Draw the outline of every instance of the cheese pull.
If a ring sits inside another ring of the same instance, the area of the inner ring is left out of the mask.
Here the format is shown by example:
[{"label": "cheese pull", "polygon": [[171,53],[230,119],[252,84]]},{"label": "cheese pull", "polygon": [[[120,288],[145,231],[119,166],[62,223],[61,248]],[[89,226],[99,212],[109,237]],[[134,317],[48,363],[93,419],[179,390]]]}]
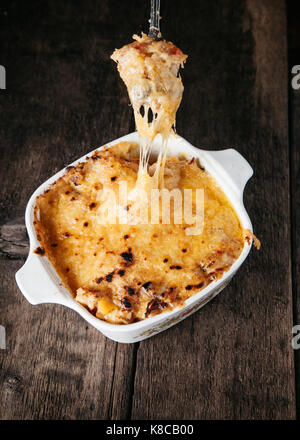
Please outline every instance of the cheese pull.
[{"label": "cheese pull", "polygon": [[166,150],[166,141],[175,126],[176,114],[181,101],[184,88],[179,74],[179,70],[186,60],[187,56],[172,43],[163,40],[157,41],[142,33],[141,37],[134,35],[134,42],[114,51],[111,58],[117,62],[120,75],[127,88],[130,100],[134,111],[135,123],[141,139],[140,145],[141,155],[139,174],[137,184],[140,182],[142,174],[146,173],[153,139],[160,133],[165,141],[162,146],[155,178],[155,187],[163,186],[163,181],[156,176],[163,176],[164,165]]}]

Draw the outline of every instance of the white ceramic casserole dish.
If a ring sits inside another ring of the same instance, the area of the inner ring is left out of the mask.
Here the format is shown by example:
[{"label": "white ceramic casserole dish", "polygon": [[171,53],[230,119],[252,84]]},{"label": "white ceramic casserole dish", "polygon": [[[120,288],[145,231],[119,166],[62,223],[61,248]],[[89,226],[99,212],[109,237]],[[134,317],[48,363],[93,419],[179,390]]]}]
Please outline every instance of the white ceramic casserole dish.
[{"label": "white ceramic casserole dish", "polygon": [[[70,293],[63,285],[58,275],[46,256],[41,257],[33,252],[39,245],[33,223],[34,219],[35,198],[41,194],[55,181],[65,173],[66,169],[64,168],[41,185],[32,195],[27,205],[25,216],[25,220],[30,242],[30,250],[27,260],[23,266],[16,274],[16,281],[22,293],[29,302],[34,305],[42,303],[55,303],[64,305],[76,311],[89,323],[109,338],[117,342],[128,343],[138,342],[167,329],[190,315],[203,306],[220,292],[230,281],[249,253],[252,243],[245,243],[241,254],[228,271],[218,280],[212,282],[205,288],[188,299],[183,308],[177,308],[169,312],[163,313],[136,323],[125,325],[110,324],[95,317],[84,307],[77,303]],[[234,149],[228,149],[220,151],[206,151],[194,147],[179,135],[173,135],[169,141],[169,155],[185,154],[187,158],[198,157],[201,163],[205,168],[216,180],[233,205],[244,229],[252,229],[251,222],[243,204],[243,193],[245,185],[254,172],[248,162]],[[134,132],[105,145],[110,146],[122,141],[138,142],[138,133]],[[75,165],[94,153],[93,151],[69,165]],[[154,150],[158,148],[160,141],[158,136],[154,143]]]}]

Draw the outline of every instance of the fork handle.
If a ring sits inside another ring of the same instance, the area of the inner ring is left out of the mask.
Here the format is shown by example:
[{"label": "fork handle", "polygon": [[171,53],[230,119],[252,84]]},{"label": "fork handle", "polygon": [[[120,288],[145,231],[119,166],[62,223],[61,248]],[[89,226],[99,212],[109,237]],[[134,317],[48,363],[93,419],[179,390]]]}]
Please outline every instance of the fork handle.
[{"label": "fork handle", "polygon": [[159,39],[160,27],[160,0],[151,0],[150,24],[148,36],[156,40]]}]

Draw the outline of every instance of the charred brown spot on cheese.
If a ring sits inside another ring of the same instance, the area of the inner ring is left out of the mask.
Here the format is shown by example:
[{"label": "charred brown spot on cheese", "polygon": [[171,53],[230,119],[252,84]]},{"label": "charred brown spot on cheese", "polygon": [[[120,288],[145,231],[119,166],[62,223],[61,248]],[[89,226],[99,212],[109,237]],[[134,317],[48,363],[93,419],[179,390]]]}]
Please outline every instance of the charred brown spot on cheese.
[{"label": "charred brown spot on cheese", "polygon": [[67,173],[75,167],[73,166],[67,166],[65,169]]},{"label": "charred brown spot on cheese", "polygon": [[149,281],[145,283],[141,286],[145,289],[146,291],[150,286],[152,283],[153,282]]},{"label": "charred brown spot on cheese", "polygon": [[84,222],[84,227],[88,227],[89,222],[88,224],[88,222]]},{"label": "charred brown spot on cheese", "polygon": [[163,308],[167,307],[167,303],[163,302],[161,299],[156,297],[157,298],[152,299],[147,305],[146,311],[145,313],[145,317],[147,317],[154,311],[162,310]]},{"label": "charred brown spot on cheese", "polygon": [[100,277],[96,279],[96,283],[99,284],[103,281],[104,278],[102,277]]},{"label": "charred brown spot on cheese", "polygon": [[178,265],[174,265],[170,266],[170,270],[171,269],[174,270],[172,269],[181,270],[182,268],[182,266]]},{"label": "charred brown spot on cheese", "polygon": [[124,238],[126,241],[129,237],[129,235],[127,233],[125,236],[124,234]]},{"label": "charred brown spot on cheese", "polygon": [[168,262],[168,258],[166,258],[163,260],[165,264],[166,263]]},{"label": "charred brown spot on cheese", "polygon": [[184,288],[187,290],[190,290],[198,288],[201,289],[204,285],[205,283],[203,282],[201,282],[195,285],[188,285]]},{"label": "charred brown spot on cheese", "polygon": [[122,305],[126,308],[129,309],[127,308],[131,308],[132,305],[131,304],[129,300],[127,299],[129,298],[124,297],[121,301]]},{"label": "charred brown spot on cheese", "polygon": [[45,255],[45,249],[44,249],[41,247],[37,247],[34,252],[35,253],[38,255],[43,256]]},{"label": "charred brown spot on cheese", "polygon": [[124,207],[124,210],[129,211],[130,207],[130,205],[128,205]]},{"label": "charred brown spot on cheese", "polygon": [[132,263],[134,258],[132,253],[130,248],[129,250],[128,248],[128,251],[126,252],[121,253],[121,257],[125,260],[126,264],[130,263],[130,264]]},{"label": "charred brown spot on cheese", "polygon": [[67,273],[70,271],[70,268],[67,267],[65,270]]},{"label": "charred brown spot on cheese", "polygon": [[89,209],[91,210],[96,207],[96,203],[94,202],[93,202],[89,205]]},{"label": "charred brown spot on cheese", "polygon": [[53,243],[52,242],[51,247],[57,247],[59,245],[57,243]]},{"label": "charred brown spot on cheese", "polygon": [[182,252],[185,253],[187,252],[187,249],[183,248],[185,249],[182,249]]},{"label": "charred brown spot on cheese", "polygon": [[112,272],[107,275],[106,276],[105,278],[107,282],[112,282],[113,277],[114,273],[114,271]]},{"label": "charred brown spot on cheese", "polygon": [[70,180],[75,186],[79,186],[80,184],[80,177],[76,175],[74,177],[73,175],[70,179]]},{"label": "charred brown spot on cheese", "polygon": [[116,180],[117,178],[117,176],[113,176],[112,178],[111,176],[111,180],[112,182]]},{"label": "charred brown spot on cheese", "polygon": [[75,201],[77,199],[73,196],[72,195],[71,201]]},{"label": "charred brown spot on cheese", "polygon": [[65,192],[66,195],[70,194],[70,191],[69,190]]},{"label": "charred brown spot on cheese", "polygon": [[121,270],[118,271],[118,273],[122,278],[124,276],[125,272],[125,271],[121,269]]},{"label": "charred brown spot on cheese", "polygon": [[135,293],[135,289],[129,286],[124,286],[125,290],[131,295],[134,295]]},{"label": "charred brown spot on cheese", "polygon": [[65,232],[64,235],[65,238],[68,238],[72,235],[68,232]]},{"label": "charred brown spot on cheese", "polygon": [[95,152],[91,157],[91,159],[94,161],[98,161],[96,160],[100,159],[100,155],[99,157],[98,152]]}]

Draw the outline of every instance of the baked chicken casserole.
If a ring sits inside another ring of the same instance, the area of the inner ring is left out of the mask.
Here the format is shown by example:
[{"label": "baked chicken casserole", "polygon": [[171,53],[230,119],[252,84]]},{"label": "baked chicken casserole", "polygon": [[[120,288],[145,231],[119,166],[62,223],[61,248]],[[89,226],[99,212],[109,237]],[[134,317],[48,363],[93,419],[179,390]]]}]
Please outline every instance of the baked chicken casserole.
[{"label": "baked chicken casserole", "polygon": [[[84,162],[72,167],[43,194],[37,197],[35,212],[35,226],[38,238],[41,244],[36,253],[47,256],[64,283],[76,300],[98,318],[114,324],[129,324],[177,307],[181,307],[187,299],[223,275],[240,255],[245,241],[252,237],[251,232],[243,230],[239,219],[230,202],[214,180],[195,158],[188,160],[183,157],[167,157],[167,142],[175,127],[175,116],[182,98],[183,86],[179,72],[187,57],[172,42],[156,41],[144,34],[134,37],[135,41],[114,52],[112,57],[117,63],[119,72],[128,90],[140,139],[139,145],[122,141],[113,147],[100,149]],[[197,190],[202,189],[202,226],[196,233],[190,234],[191,222],[184,217],[184,221],[178,221],[178,213],[184,208],[183,203],[189,190],[192,217],[197,223],[198,207]],[[144,200],[158,194],[158,207],[161,199],[161,210],[157,209],[155,221],[146,210],[144,217],[139,216]],[[153,140],[158,133],[162,138],[162,145],[154,164],[150,160]],[[163,191],[178,196],[168,200],[169,214],[168,222],[163,218]],[[120,187],[125,184],[130,197],[123,203],[120,194]],[[126,213],[127,221],[122,220]]]},{"label": "baked chicken casserole", "polygon": [[[205,170],[197,160],[171,157],[166,160],[164,181],[165,189],[204,188],[204,225],[202,234],[188,236],[186,232],[187,224],[174,224],[174,207],[171,202],[170,224],[121,224],[117,221],[113,224],[103,221],[101,196],[103,188],[109,188],[118,196],[120,181],[127,181],[129,191],[135,187],[139,164],[138,145],[122,142],[112,147],[99,150],[92,157],[70,169],[43,194],[36,198],[35,227],[40,244],[37,253],[48,257],[65,285],[76,299],[98,318],[115,324],[128,324],[183,305],[185,300],[208,285],[212,281],[222,276],[239,256],[243,248],[245,239],[249,239],[251,232],[243,230],[233,207],[214,179]],[[120,208],[129,213],[132,208],[130,203]]]}]

